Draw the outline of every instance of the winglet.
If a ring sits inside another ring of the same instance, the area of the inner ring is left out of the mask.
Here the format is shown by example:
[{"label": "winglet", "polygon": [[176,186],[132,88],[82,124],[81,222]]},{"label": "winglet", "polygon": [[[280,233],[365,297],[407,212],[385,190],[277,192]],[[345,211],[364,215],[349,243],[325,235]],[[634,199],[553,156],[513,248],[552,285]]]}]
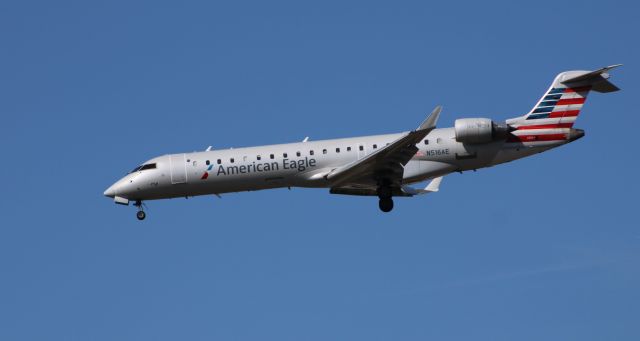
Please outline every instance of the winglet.
[{"label": "winglet", "polygon": [[420,130],[431,129],[435,128],[441,111],[442,110],[442,106],[437,106],[431,113],[422,123],[416,130]]},{"label": "winglet", "polygon": [[441,176],[434,179],[425,187],[424,191],[427,192],[437,192],[439,191],[439,187],[443,178],[443,176]]},{"label": "winglet", "polygon": [[417,189],[407,186],[402,186],[402,190],[407,194],[410,196],[419,195],[437,192],[439,191],[439,187],[441,182],[443,178],[443,176],[439,176],[441,177],[434,178],[424,189]]}]

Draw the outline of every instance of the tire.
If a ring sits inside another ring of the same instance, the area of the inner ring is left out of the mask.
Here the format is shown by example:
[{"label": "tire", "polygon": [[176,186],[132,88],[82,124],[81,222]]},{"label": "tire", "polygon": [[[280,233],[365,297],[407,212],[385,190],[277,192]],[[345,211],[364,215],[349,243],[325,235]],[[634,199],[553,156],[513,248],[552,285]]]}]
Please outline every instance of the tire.
[{"label": "tire", "polygon": [[146,216],[145,212],[143,211],[138,211],[136,215],[137,219],[140,220],[144,220]]},{"label": "tire", "polygon": [[393,208],[394,204],[392,199],[390,198],[386,198],[384,199],[380,199],[379,202],[379,207],[382,212],[390,212]]}]

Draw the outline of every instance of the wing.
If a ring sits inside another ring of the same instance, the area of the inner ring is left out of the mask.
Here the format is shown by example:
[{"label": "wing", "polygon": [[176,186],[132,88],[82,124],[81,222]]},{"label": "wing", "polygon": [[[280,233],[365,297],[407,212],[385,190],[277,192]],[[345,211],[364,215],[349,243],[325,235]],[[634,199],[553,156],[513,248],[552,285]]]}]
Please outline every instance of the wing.
[{"label": "wing", "polygon": [[[398,188],[392,188],[392,196],[401,196],[408,197],[438,192],[443,176],[432,179],[429,184],[423,189],[417,189],[404,185]],[[335,194],[355,195],[362,196],[374,196],[378,195],[376,186],[348,185],[350,186],[336,187],[330,188],[330,193]]]},{"label": "wing", "polygon": [[330,181],[333,188],[343,187],[358,184],[368,185],[382,182],[386,182],[392,189],[401,189],[404,167],[415,154],[419,150],[416,146],[427,134],[435,128],[442,108],[438,106],[433,111],[417,129],[407,133],[393,142],[361,159],[335,169],[328,173],[325,177]]}]

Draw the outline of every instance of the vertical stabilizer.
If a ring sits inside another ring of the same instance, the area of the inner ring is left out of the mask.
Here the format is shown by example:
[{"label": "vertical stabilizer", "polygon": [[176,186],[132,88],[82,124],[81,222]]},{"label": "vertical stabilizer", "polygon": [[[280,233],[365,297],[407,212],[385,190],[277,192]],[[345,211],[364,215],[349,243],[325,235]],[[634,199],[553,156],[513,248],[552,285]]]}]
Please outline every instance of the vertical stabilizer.
[{"label": "vertical stabilizer", "polygon": [[532,109],[526,114],[520,117],[507,120],[507,124],[514,129],[512,142],[522,142],[564,140],[572,127],[585,103],[587,97],[591,91],[602,92],[612,92],[620,89],[608,81],[609,77],[608,71],[621,65],[617,64],[594,71],[566,71],[557,75],[549,88]]}]

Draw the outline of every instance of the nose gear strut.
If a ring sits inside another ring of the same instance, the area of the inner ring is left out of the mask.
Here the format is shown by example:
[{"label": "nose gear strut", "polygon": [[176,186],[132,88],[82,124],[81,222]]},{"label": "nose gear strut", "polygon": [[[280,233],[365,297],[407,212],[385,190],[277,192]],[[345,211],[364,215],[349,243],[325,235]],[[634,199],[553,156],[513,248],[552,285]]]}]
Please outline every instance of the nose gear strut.
[{"label": "nose gear strut", "polygon": [[143,209],[143,205],[141,200],[137,200],[134,204],[138,209],[136,216],[138,220],[143,220],[146,218],[146,214]]}]

